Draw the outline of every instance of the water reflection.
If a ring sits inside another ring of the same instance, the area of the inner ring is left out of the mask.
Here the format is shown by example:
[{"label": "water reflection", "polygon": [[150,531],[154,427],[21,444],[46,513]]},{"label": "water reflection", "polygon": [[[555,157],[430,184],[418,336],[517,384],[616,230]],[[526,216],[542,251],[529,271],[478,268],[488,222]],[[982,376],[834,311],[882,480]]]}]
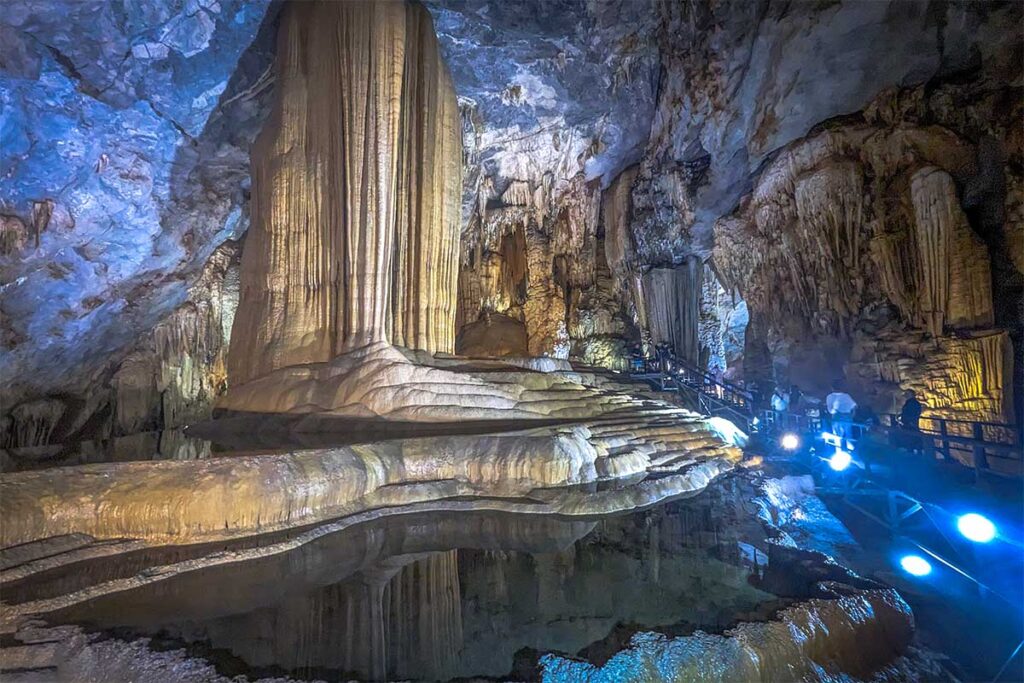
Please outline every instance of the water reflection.
[{"label": "water reflection", "polygon": [[47,618],[52,622],[71,622],[190,644],[225,673],[284,674],[300,678],[387,680],[444,680],[471,676],[533,678],[538,653],[556,651],[600,662],[615,653],[633,633],[644,628],[681,636],[696,629],[719,631],[742,619],[764,618],[782,603],[773,595],[754,587],[761,568],[721,497],[706,495],[636,513],[581,521],[538,516],[475,512],[404,515],[363,524],[319,539],[287,553],[249,562],[213,567],[82,604]]},{"label": "water reflection", "polygon": [[13,472],[98,463],[123,462],[146,460],[191,460],[207,458],[213,454],[214,446],[209,439],[192,437],[181,430],[167,430],[146,432],[103,439],[20,448],[0,449],[0,472]]},{"label": "water reflection", "polygon": [[236,415],[218,420],[205,422],[181,429],[143,432],[99,439],[17,448],[0,448],[0,472],[13,472],[98,463],[162,460],[192,460],[213,457],[280,453],[294,450],[328,448],[406,438],[454,435],[487,435],[526,429],[540,429],[576,421],[563,419],[532,420],[527,423],[510,421],[464,421],[456,424],[438,423],[410,423],[361,418],[342,418],[318,415]]}]

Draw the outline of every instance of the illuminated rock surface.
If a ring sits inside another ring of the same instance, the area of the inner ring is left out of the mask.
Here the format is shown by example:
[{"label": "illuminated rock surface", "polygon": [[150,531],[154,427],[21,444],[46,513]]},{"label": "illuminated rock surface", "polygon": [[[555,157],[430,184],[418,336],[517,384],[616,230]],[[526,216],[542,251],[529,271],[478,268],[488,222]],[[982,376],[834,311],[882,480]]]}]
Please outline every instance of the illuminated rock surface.
[{"label": "illuminated rock surface", "polygon": [[253,222],[242,261],[240,302],[234,325],[240,331],[228,357],[229,380],[238,385],[283,367],[327,360],[347,351],[384,340],[430,351],[453,351],[461,142],[454,90],[438,51],[429,14],[420,6],[401,3],[299,3],[284,10],[280,20],[275,105],[253,150]]},{"label": "illuminated rock surface", "polygon": [[739,456],[737,448],[724,444],[715,429],[699,417],[677,409],[655,408],[626,410],[602,420],[504,435],[432,437],[282,454],[212,458],[204,460],[99,464],[2,475],[0,503],[5,522],[0,537],[2,547],[72,533],[84,533],[97,538],[134,538],[171,542],[245,534],[287,527],[383,505],[466,496],[516,498],[539,488],[583,483],[643,473],[649,469],[694,467],[691,488],[701,488],[717,473],[728,469]]}]

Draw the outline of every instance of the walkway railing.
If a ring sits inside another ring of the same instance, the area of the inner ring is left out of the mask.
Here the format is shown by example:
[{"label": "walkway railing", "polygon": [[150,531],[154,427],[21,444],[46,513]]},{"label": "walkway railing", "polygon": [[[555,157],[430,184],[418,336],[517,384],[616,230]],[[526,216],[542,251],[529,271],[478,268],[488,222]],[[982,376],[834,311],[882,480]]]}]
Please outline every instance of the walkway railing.
[{"label": "walkway railing", "polygon": [[[924,450],[926,456],[947,461],[970,462],[977,471],[1003,475],[1009,474],[1020,475],[1024,470],[1021,427],[1017,425],[980,421],[969,421],[932,417],[921,417],[919,430],[903,429],[896,414],[879,415],[880,424],[872,426],[855,421],[848,428],[850,441],[856,442],[867,429],[878,429],[887,434],[891,446]],[[751,393],[731,383],[722,381],[667,352],[662,352],[654,359],[634,359],[631,375],[633,379],[646,381],[665,391],[674,391],[706,414],[724,416],[750,428],[756,428],[755,419],[760,423],[760,430],[792,431],[803,434],[818,434],[830,428],[830,420],[823,410],[820,415],[806,414],[757,409]]]},{"label": "walkway railing", "polygon": [[733,384],[715,379],[712,375],[670,355],[664,354],[657,358],[651,359],[636,359],[631,373],[632,378],[653,383],[663,391],[677,391],[683,398],[694,402],[703,413],[711,415],[725,414],[735,421],[746,424],[753,416],[753,400],[750,393]]},{"label": "walkway railing", "polygon": [[[868,429],[880,430],[887,435],[891,446],[923,450],[925,456],[950,462],[969,462],[980,472],[987,472],[999,475],[1019,475],[1024,467],[1020,426],[982,421],[965,421],[934,417],[921,419],[921,430],[904,429],[894,414],[882,414],[878,426],[855,421],[848,425],[847,437],[855,444]],[[826,417],[768,410],[760,410],[756,412],[762,431],[784,432],[789,431],[801,434],[818,434],[830,428],[830,420]],[[1007,466],[1018,472],[1006,472]],[[997,464],[1003,467],[992,467]]]}]

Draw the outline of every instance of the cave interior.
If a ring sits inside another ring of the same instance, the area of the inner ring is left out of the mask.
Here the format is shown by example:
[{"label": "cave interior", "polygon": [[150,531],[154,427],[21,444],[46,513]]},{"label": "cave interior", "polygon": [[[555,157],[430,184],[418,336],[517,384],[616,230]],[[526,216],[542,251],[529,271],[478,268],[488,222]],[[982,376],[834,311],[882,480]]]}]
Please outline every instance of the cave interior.
[{"label": "cave interior", "polygon": [[[6,0],[0,19],[0,671],[9,680],[540,680],[553,681],[1022,680],[1022,512],[1024,369],[1024,4],[1013,0],[802,0]],[[821,468],[822,436],[879,487],[952,517],[978,504],[998,519],[996,544],[961,556],[983,598],[951,580],[921,588],[892,564],[901,544],[944,529],[879,532],[834,493],[851,476]],[[978,581],[985,564],[1006,568]]]}]

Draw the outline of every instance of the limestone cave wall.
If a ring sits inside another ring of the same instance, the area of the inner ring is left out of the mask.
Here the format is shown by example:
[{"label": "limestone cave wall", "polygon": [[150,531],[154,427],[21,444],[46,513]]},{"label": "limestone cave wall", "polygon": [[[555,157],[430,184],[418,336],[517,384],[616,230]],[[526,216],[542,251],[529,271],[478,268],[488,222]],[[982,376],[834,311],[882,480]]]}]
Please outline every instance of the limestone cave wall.
[{"label": "limestone cave wall", "polygon": [[[897,1],[823,3],[599,2],[505,0],[350,3],[269,3],[59,2],[12,0],[0,20],[0,99],[5,114],[0,163],[0,439],[8,447],[174,426],[205,416],[228,379],[239,383],[292,363],[320,361],[371,340],[469,355],[545,355],[619,368],[633,349],[664,343],[689,360],[751,382],[795,382],[818,394],[840,373],[877,409],[892,410],[898,388],[916,387],[937,415],[1009,419],[1020,411],[1024,274],[1024,159],[1021,127],[1021,4]],[[250,224],[235,322],[238,245]]]},{"label": "limestone cave wall", "polygon": [[0,421],[0,447],[7,449],[28,449],[13,456],[20,460],[46,457],[45,449],[33,456],[32,447],[85,439],[100,440],[143,432],[178,428],[192,422],[210,418],[216,400],[226,389],[226,360],[231,327],[238,300],[238,282],[241,242],[232,240],[224,243],[213,253],[182,302],[147,334],[143,335],[120,361],[99,375],[93,386],[80,393],[70,391],[15,403]]},{"label": "limestone cave wall", "polygon": [[[1002,219],[1016,203],[1023,150],[1017,122],[1024,114],[1019,91],[992,93],[981,87],[946,86],[885,91],[857,116],[828,123],[782,150],[764,169],[736,211],[716,222],[714,261],[730,289],[739,290],[761,326],[773,367],[760,369],[764,380],[797,383],[814,392],[825,393],[830,382],[845,376],[860,399],[880,411],[897,412],[905,389],[914,389],[927,407],[926,415],[969,420],[1014,422],[1014,344],[1020,345],[1020,317],[1007,310],[1006,300],[1020,302],[1021,271],[1002,254],[1020,227]],[[1010,188],[1003,195],[994,186]]]},{"label": "limestone cave wall", "polygon": [[135,0],[131,2],[15,2],[5,3],[0,22],[0,107],[3,121],[0,145],[0,444],[7,448],[116,436],[138,430],[179,425],[206,414],[224,379],[223,361],[237,289],[237,255],[248,224],[249,146],[260,127],[274,82],[271,66],[275,15],[265,1],[193,3]]}]

